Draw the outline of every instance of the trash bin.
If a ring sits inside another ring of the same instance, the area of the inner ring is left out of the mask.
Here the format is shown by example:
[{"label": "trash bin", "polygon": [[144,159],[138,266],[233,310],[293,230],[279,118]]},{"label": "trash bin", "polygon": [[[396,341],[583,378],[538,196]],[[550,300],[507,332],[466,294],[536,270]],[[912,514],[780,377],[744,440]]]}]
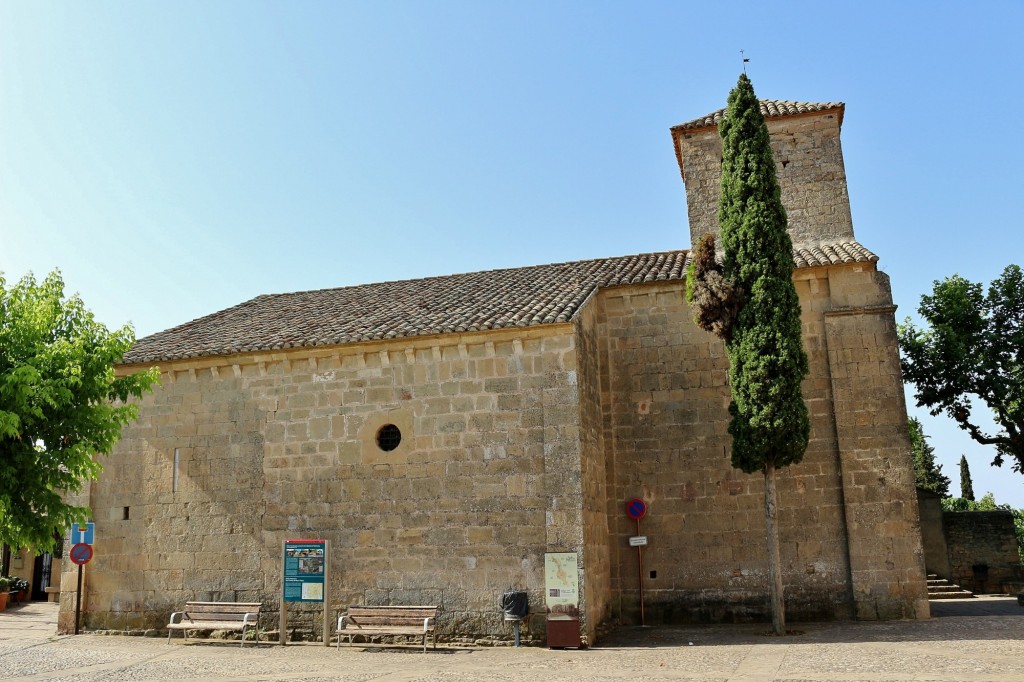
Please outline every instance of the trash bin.
[{"label": "trash bin", "polygon": [[504,593],[501,598],[499,604],[504,613],[504,620],[513,622],[515,643],[516,648],[520,646],[520,621],[527,616],[529,610],[528,595],[526,592],[509,590]]}]

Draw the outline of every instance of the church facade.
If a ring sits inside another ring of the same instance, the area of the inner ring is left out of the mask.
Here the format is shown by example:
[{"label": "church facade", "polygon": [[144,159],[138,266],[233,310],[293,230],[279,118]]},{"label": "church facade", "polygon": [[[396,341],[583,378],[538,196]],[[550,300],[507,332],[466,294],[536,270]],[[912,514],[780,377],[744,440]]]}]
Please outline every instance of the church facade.
[{"label": "church facade", "polygon": [[[162,380],[80,501],[92,507],[98,541],[86,578],[83,622],[88,628],[159,629],[186,599],[259,601],[276,611],[282,588],[281,543],[296,538],[330,539],[330,608],[363,603],[440,604],[440,632],[453,636],[510,636],[496,603],[508,587],[529,592],[533,633],[544,629],[546,553],[576,553],[581,635],[592,643],[602,622],[667,622],[738,622],[769,617],[762,478],[732,469],[729,456],[727,360],[722,342],[694,326],[685,299],[685,250],[262,297],[137,341],[121,371],[159,365]],[[810,371],[803,387],[813,426],[806,458],[779,475],[781,542],[787,612],[790,620],[928,618],[925,574],[890,289],[874,255],[854,238],[839,136],[844,105],[763,101],[789,219]],[[720,145],[716,113],[671,129],[688,199],[691,240],[716,229]],[[60,628],[73,627],[74,594],[63,590]],[[630,498],[645,500],[648,512],[639,524],[625,513]],[[646,535],[642,571],[629,537]],[[73,567],[66,562],[63,586],[74,585]]]}]

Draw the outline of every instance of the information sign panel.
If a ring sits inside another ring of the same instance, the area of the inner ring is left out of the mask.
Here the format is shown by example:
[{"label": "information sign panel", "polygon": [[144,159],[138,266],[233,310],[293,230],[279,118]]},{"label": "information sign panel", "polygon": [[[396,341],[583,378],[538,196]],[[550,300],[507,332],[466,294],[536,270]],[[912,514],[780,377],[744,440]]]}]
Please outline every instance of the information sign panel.
[{"label": "information sign panel", "polygon": [[633,536],[629,538],[629,546],[636,547],[647,546],[648,541],[646,536]]},{"label": "information sign panel", "polygon": [[546,606],[553,611],[556,606],[579,608],[579,580],[576,553],[546,553],[545,561]]},{"label": "information sign panel", "polygon": [[285,602],[324,602],[326,540],[286,540],[284,544],[283,598]]},{"label": "information sign panel", "polygon": [[93,521],[88,523],[74,524],[70,527],[70,535],[71,545],[78,544],[94,545],[95,525]]}]

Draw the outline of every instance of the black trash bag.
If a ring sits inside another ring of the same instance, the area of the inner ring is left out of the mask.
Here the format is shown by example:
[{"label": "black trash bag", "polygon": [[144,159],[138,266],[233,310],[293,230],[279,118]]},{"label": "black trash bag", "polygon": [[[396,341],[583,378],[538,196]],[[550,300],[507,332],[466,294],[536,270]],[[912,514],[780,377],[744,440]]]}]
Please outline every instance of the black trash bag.
[{"label": "black trash bag", "polygon": [[503,593],[499,603],[500,607],[507,616],[523,619],[529,612],[528,595],[525,591],[512,591],[511,590]]}]

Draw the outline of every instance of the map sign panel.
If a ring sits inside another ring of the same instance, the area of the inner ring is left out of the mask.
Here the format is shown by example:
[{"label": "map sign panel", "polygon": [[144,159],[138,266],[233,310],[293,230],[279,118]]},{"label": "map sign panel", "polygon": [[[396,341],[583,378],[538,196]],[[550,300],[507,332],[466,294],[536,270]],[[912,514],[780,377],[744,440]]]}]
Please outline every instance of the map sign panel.
[{"label": "map sign panel", "polygon": [[284,573],[283,596],[285,602],[322,602],[324,597],[325,560],[326,540],[287,540],[284,546]]},{"label": "map sign panel", "polygon": [[576,553],[546,553],[545,559],[546,606],[554,612],[558,606],[563,608],[556,610],[563,610],[567,605],[578,609],[579,601],[579,583]]}]

